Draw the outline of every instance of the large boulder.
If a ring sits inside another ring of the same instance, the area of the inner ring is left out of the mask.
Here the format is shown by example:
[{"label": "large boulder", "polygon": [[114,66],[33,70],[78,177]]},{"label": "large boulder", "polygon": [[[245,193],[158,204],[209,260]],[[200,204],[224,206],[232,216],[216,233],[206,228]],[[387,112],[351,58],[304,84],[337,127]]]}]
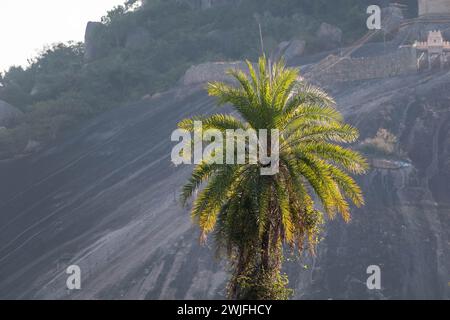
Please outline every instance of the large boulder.
[{"label": "large boulder", "polygon": [[303,40],[294,40],[292,41],[291,41],[284,54],[284,55],[286,59],[287,60],[291,59],[295,57],[300,56],[304,53],[306,45],[306,42]]},{"label": "large boulder", "polygon": [[87,23],[85,34],[85,51],[84,58],[86,62],[90,62],[97,59],[102,57],[104,53],[104,49],[99,40],[100,38],[100,34],[104,26],[101,22],[93,22],[91,21]]},{"label": "large boulder", "polygon": [[317,38],[319,44],[322,49],[333,49],[340,46],[342,39],[342,37],[343,33],[341,29],[337,27],[327,23],[322,23],[319,28],[316,34]]},{"label": "large boulder", "polygon": [[0,101],[0,127],[7,127],[13,124],[22,114],[22,112],[18,109],[5,102],[1,100]]},{"label": "large boulder", "polygon": [[285,60],[288,61],[296,57],[303,55],[306,45],[306,41],[302,40],[295,39],[291,41],[284,41],[279,44],[276,50],[275,57],[277,59],[284,57]]},{"label": "large boulder", "polygon": [[227,70],[232,69],[241,69],[246,70],[247,68],[246,64],[241,61],[236,62],[221,62],[205,63],[193,66],[188,69],[182,79],[182,85],[193,85],[205,83],[212,81],[223,81],[227,82],[232,81],[231,77],[226,74]]}]

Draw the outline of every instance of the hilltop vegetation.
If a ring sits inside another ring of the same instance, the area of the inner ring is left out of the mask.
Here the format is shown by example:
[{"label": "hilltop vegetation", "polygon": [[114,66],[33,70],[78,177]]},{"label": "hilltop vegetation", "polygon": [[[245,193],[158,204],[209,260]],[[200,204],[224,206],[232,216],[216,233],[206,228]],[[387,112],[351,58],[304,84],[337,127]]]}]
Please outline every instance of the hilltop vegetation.
[{"label": "hilltop vegetation", "polygon": [[85,58],[85,44],[72,42],[56,44],[44,49],[40,55],[33,59],[28,67],[12,67],[0,77],[0,98],[26,113],[15,127],[0,130],[0,159],[19,153],[30,140],[46,142],[56,138],[67,129],[103,111],[140,99],[144,96],[166,89],[174,84],[190,65],[207,61],[249,59],[255,59],[260,53],[258,22],[262,25],[267,53],[271,51],[279,42],[299,38],[307,41],[306,52],[314,52],[320,49],[314,36],[321,22],[325,22],[338,26],[343,30],[344,43],[349,43],[364,33],[365,8],[369,1],[353,0],[330,1],[326,0],[246,0],[204,10],[193,5],[191,0],[148,0],[137,7],[137,0],[130,0],[110,11],[102,18],[102,25],[95,34],[95,45],[98,50],[96,59],[87,62]]}]

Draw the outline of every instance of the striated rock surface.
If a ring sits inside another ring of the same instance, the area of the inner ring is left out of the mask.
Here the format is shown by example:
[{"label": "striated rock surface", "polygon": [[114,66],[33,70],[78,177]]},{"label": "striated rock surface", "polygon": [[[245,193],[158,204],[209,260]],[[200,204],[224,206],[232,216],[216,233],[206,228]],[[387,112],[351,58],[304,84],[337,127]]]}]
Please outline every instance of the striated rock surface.
[{"label": "striated rock surface", "polygon": [[[447,92],[450,87],[450,75],[444,72],[439,74],[407,76],[348,85],[339,89],[337,99],[347,118],[360,129],[363,139],[375,134],[380,127],[386,127],[398,137],[401,147],[412,162],[393,161],[374,159],[371,172],[366,176],[359,179],[366,198],[366,207],[353,210],[353,220],[348,226],[338,221],[329,223],[324,240],[320,245],[318,257],[307,264],[311,267],[306,274],[295,273],[297,267],[294,263],[288,269],[292,274],[297,274],[298,298],[411,299],[448,299],[450,295],[447,279],[450,273],[450,150],[450,96]],[[367,277],[365,272],[368,265],[379,265],[382,273],[382,291],[368,291],[365,285]]]},{"label": "striated rock surface", "polygon": [[[176,196],[192,168],[187,166],[174,167],[170,161],[170,135],[179,120],[185,117],[214,111],[214,101],[200,89],[180,87],[125,108],[115,110],[92,121],[65,141],[30,157],[0,164],[0,298],[77,299],[105,298],[114,299],[208,299],[224,297],[224,286],[227,276],[224,266],[214,260],[211,242],[205,248],[197,244],[198,231],[192,228],[187,208],[181,208]],[[353,210],[353,221],[347,225],[338,220],[328,223],[316,257],[289,262],[286,266],[292,288],[296,289],[295,298],[308,299],[377,299],[398,298],[449,299],[450,251],[450,75],[445,72],[433,74],[421,74],[337,85],[330,88],[347,119],[361,130],[362,138],[373,137],[380,128],[386,128],[398,137],[402,149],[411,161],[408,166],[389,167],[375,166],[369,174],[359,179],[366,197],[366,207]],[[72,264],[80,265],[82,272],[82,291],[67,291],[65,268]],[[382,290],[369,291],[366,286],[368,265],[377,265],[381,268]],[[204,81],[208,76],[195,76],[185,85]]]}]

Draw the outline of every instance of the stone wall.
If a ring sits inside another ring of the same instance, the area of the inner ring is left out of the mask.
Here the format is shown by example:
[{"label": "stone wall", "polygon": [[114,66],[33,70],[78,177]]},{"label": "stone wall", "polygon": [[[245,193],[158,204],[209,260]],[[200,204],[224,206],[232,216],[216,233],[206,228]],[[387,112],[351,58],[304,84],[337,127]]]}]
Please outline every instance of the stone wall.
[{"label": "stone wall", "polygon": [[450,0],[420,0],[418,1],[419,9],[419,16],[440,15],[450,15]]},{"label": "stone wall", "polygon": [[237,62],[217,62],[205,63],[197,65],[191,66],[186,72],[184,76],[181,81],[183,85],[193,85],[205,83],[212,81],[222,81],[229,82],[233,80],[227,73],[228,70],[233,69],[247,70],[247,65],[243,62],[239,61]]},{"label": "stone wall", "polygon": [[342,57],[331,55],[323,61],[311,69],[310,74],[312,79],[321,83],[336,82],[341,82],[393,77],[417,72],[417,58],[415,49],[408,47],[400,48],[394,52],[379,56],[358,58]]}]

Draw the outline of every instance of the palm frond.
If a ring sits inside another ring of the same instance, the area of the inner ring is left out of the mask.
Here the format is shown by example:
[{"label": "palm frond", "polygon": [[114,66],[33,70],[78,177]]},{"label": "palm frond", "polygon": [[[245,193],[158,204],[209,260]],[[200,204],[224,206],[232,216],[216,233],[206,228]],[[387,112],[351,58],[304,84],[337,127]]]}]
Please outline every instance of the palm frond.
[{"label": "palm frond", "polygon": [[216,129],[224,132],[228,129],[235,129],[233,130],[242,129],[247,129],[247,126],[238,119],[230,115],[224,114],[215,114],[210,116],[200,116],[184,119],[178,123],[178,127],[187,131],[192,132],[194,131],[194,122],[198,121],[202,122],[202,130]]}]

